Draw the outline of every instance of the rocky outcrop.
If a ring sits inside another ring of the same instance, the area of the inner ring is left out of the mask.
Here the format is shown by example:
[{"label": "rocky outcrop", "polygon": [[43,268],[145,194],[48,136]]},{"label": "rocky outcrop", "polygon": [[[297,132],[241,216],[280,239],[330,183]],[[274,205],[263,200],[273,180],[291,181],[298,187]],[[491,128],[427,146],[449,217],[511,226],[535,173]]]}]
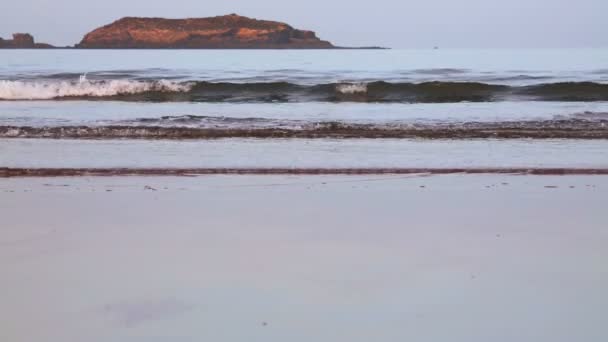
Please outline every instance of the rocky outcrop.
[{"label": "rocky outcrop", "polygon": [[12,40],[5,40],[0,37],[0,48],[24,49],[41,48],[53,48],[53,46],[48,44],[42,43],[35,43],[33,36],[27,33],[15,33]]},{"label": "rocky outcrop", "polygon": [[314,32],[296,29],[285,23],[261,20],[231,14],[230,15],[207,18],[173,19],[126,17],[88,33],[76,47],[81,48],[107,48],[130,49],[160,48],[165,49],[173,48],[188,49],[229,49],[233,48],[260,49],[330,49],[335,47],[330,43],[319,39]]}]

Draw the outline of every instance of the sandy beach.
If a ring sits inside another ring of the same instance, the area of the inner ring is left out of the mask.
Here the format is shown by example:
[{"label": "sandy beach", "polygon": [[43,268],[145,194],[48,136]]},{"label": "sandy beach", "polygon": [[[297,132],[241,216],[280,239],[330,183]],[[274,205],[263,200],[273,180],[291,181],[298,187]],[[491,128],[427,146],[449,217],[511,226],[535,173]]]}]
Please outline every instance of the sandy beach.
[{"label": "sandy beach", "polygon": [[47,1],[19,0],[0,5],[0,342],[608,342],[608,23],[608,0],[556,1],[305,1],[245,0],[221,1]]},{"label": "sandy beach", "polygon": [[0,340],[5,341],[317,341],[605,341],[608,276],[608,227],[605,223],[606,176],[421,175],[381,176],[240,176],[160,177],[0,178],[0,267],[2,274],[0,285]]}]

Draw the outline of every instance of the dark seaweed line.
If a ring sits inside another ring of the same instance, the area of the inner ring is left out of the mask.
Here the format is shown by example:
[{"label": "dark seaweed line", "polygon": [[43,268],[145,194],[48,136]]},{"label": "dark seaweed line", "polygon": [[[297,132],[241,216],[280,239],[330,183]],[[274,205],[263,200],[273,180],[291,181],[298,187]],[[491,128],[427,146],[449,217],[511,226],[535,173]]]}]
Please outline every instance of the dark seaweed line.
[{"label": "dark seaweed line", "polygon": [[86,126],[40,127],[0,126],[0,138],[76,139],[91,140],[117,139],[158,140],[198,140],[228,138],[294,138],[317,139],[323,138],[332,139],[407,139],[415,138],[428,139],[526,139],[608,139],[608,127],[587,126],[575,127],[527,126],[521,127],[511,126],[503,127],[490,125],[474,127],[442,127],[400,128],[392,129],[351,126],[330,125],[325,127],[306,129],[286,129],[270,128],[248,129],[230,129],[140,126],[104,126],[92,127]]},{"label": "dark seaweed line", "polygon": [[187,168],[86,168],[0,168],[0,178],[49,177],[72,177],[93,176],[98,177],[121,176],[191,176],[214,175],[379,175],[428,174],[434,175],[457,174],[502,174],[525,175],[608,175],[608,168]]}]

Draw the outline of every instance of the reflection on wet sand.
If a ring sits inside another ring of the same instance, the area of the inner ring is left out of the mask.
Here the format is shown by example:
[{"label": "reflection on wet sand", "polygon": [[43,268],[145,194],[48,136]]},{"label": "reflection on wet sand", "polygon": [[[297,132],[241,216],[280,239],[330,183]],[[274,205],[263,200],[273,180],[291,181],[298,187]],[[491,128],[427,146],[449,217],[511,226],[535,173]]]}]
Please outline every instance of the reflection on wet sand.
[{"label": "reflection on wet sand", "polygon": [[531,341],[535,340],[558,341],[601,341],[605,331],[601,316],[608,303],[605,292],[608,282],[606,263],[608,238],[603,212],[608,180],[605,176],[513,176],[509,175],[375,176],[243,176],[29,178],[0,179],[0,209],[3,224],[0,232],[3,308],[0,312],[4,339],[75,341],[240,341],[244,340],[335,341]]}]

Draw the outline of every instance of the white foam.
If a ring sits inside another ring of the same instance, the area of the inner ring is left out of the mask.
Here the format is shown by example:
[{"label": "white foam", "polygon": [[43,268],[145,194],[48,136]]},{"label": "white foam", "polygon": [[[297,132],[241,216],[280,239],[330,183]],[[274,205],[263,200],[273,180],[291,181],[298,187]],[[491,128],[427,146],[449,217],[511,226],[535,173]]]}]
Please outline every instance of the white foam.
[{"label": "white foam", "polygon": [[80,77],[80,81],[10,81],[4,80],[0,81],[0,99],[7,100],[40,100],[67,97],[86,96],[99,97],[128,94],[136,94],[150,91],[171,92],[188,92],[191,88],[193,84],[173,82],[165,80],[153,81],[119,80],[114,80],[92,81],[86,79],[86,75]]},{"label": "white foam", "polygon": [[357,83],[355,84],[340,84],[336,86],[336,90],[341,93],[345,94],[349,94],[366,93],[367,91],[367,84],[363,83]]}]

